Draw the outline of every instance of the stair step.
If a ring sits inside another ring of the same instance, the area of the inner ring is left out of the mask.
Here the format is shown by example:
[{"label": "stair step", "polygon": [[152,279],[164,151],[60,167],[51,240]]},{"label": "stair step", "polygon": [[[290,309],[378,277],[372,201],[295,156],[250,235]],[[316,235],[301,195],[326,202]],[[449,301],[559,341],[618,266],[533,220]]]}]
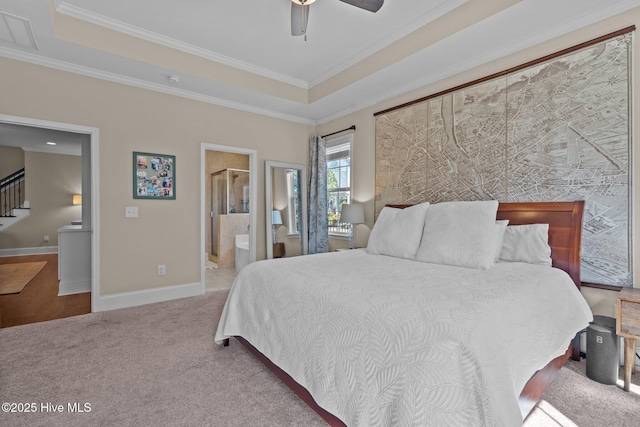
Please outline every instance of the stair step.
[{"label": "stair step", "polygon": [[30,210],[28,206],[28,201],[25,202],[26,207],[15,208],[11,210],[11,214],[7,215],[0,216],[1,223],[0,224],[0,232],[4,231],[8,229],[15,224],[19,222],[30,215]]}]

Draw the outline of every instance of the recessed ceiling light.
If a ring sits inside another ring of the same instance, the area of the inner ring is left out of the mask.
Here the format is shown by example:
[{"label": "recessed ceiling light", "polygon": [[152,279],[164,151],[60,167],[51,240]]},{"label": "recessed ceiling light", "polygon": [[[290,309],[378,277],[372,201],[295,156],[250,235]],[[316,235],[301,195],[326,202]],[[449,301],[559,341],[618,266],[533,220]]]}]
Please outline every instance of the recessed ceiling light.
[{"label": "recessed ceiling light", "polygon": [[52,145],[53,146],[58,145],[54,142],[49,141],[45,143],[48,145]]}]

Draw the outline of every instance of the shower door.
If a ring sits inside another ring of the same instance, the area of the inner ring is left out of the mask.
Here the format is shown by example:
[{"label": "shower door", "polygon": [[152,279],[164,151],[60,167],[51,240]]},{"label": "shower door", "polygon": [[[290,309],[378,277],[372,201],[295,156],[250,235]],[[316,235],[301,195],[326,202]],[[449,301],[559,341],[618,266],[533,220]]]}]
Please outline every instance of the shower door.
[{"label": "shower door", "polygon": [[[228,168],[212,174],[211,216],[212,222],[212,244],[211,253],[215,256],[220,256],[219,251],[220,228],[219,223],[220,215],[243,214],[249,213],[249,180],[249,170],[235,169]],[[246,234],[249,230],[242,230],[242,234]]]},{"label": "shower door", "polygon": [[211,204],[212,202],[211,211],[211,232],[212,236],[211,243],[211,255],[218,256],[218,237],[219,230],[218,223],[220,214],[226,213],[227,209],[226,175],[223,171],[212,174],[212,191]]}]

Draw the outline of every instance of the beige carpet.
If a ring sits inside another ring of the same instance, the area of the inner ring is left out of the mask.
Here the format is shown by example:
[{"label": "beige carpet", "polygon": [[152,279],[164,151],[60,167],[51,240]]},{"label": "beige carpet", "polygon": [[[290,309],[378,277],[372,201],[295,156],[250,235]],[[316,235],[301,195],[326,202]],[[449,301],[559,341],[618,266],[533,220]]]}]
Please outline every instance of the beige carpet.
[{"label": "beige carpet", "polygon": [[[35,402],[38,409],[35,413],[0,413],[0,425],[13,427],[26,426],[70,427],[77,426],[293,426],[326,426],[325,422],[234,339],[229,347],[214,345],[213,336],[228,290],[209,292],[202,296],[132,308],[90,314],[52,321],[0,329],[0,395],[2,402]],[[68,403],[90,403],[91,412],[69,413]],[[40,405],[49,403],[65,407],[63,413],[42,411]]]},{"label": "beige carpet", "polygon": [[7,264],[0,265],[0,295],[20,293],[24,287],[37,275],[47,262],[45,261],[38,261],[36,262],[30,262]]},{"label": "beige carpet", "polygon": [[580,362],[568,361],[562,369],[556,379],[545,393],[542,399],[527,420],[524,427],[577,427],[636,427],[640,425],[640,370],[636,370],[632,377],[631,391],[626,393],[623,389],[622,367],[619,372],[619,380],[617,385],[604,385],[589,379],[586,375],[586,362],[583,358]]},{"label": "beige carpet", "polygon": [[[202,296],[101,313],[96,313],[41,323],[0,329],[0,395],[2,402],[36,403],[36,413],[0,413],[0,425],[5,426],[192,426],[327,426],[324,422],[239,343],[233,339],[229,348],[213,344],[213,336],[228,290],[209,292]],[[626,393],[616,386],[604,386],[583,377],[583,362],[570,362],[543,396],[543,403],[525,423],[526,427],[578,426],[583,427],[605,427],[637,426],[640,419],[640,394]],[[69,406],[84,408],[88,403],[90,411],[70,413]],[[63,406],[63,412],[51,412],[58,404]],[[639,378],[636,373],[633,381],[637,387]]]}]

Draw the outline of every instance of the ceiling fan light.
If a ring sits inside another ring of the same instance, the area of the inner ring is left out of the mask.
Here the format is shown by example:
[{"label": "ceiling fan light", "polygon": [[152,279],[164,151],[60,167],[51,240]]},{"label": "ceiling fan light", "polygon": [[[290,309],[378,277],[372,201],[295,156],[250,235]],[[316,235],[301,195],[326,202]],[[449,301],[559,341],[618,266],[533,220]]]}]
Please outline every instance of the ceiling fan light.
[{"label": "ceiling fan light", "polygon": [[292,2],[297,4],[300,5],[309,5],[315,2],[317,0],[291,0]]}]

